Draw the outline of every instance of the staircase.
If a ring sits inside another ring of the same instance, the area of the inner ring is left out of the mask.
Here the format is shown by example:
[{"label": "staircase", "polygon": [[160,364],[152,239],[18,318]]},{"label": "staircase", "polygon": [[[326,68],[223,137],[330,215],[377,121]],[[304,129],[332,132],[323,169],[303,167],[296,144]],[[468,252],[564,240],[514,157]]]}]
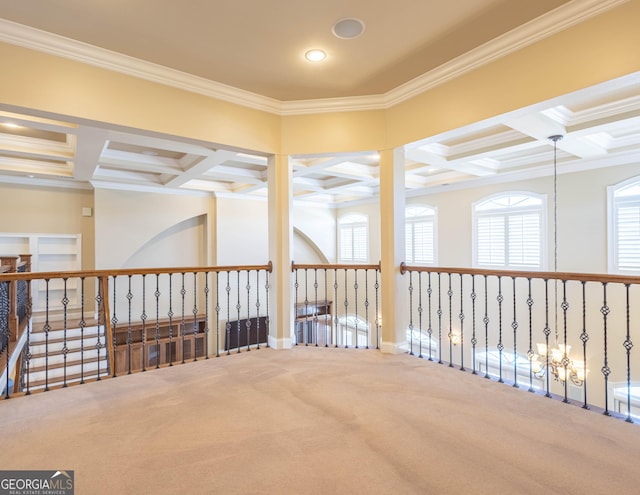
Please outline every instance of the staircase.
[{"label": "staircase", "polygon": [[[30,334],[29,348],[31,355],[28,365],[28,377],[26,374],[23,382],[26,391],[27,385],[30,391],[34,391],[49,388],[57,388],[90,380],[100,377],[106,377],[108,370],[107,350],[105,343],[104,327],[91,322],[84,329],[78,328],[66,329],[55,327],[47,333],[42,330],[34,331]],[[101,343],[100,348],[96,347],[99,341]]]}]

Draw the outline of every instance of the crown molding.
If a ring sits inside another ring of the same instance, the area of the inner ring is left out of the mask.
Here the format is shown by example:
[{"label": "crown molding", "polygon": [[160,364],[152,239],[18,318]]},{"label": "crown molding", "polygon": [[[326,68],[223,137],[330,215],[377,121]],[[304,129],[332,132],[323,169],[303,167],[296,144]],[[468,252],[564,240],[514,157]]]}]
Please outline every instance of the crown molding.
[{"label": "crown molding", "polygon": [[587,20],[615,7],[628,2],[628,0],[572,0],[572,1],[550,12],[488,42],[388,92],[384,96],[386,109],[416,96],[424,92],[483,66]]},{"label": "crown molding", "polygon": [[471,51],[383,94],[377,95],[293,101],[281,101],[149,62],[6,20],[0,18],[0,41],[69,59],[239,105],[258,110],[281,115],[296,115],[318,113],[388,109],[417,95],[586,20],[624,3],[629,0],[572,0],[566,4]]}]

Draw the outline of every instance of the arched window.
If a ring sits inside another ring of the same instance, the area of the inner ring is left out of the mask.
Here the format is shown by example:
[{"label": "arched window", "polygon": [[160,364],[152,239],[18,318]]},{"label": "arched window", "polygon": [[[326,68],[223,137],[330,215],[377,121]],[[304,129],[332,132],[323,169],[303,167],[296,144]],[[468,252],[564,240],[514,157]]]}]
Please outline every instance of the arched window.
[{"label": "arched window", "polygon": [[608,188],[609,212],[609,271],[612,272],[636,274],[640,272],[640,178],[637,177]]},{"label": "arched window", "polygon": [[436,263],[436,244],[435,240],[436,230],[436,210],[431,207],[423,205],[410,205],[405,208],[405,261],[410,264],[415,264],[432,265]]},{"label": "arched window", "polygon": [[367,215],[354,213],[346,215],[340,218],[338,222],[339,234],[338,238],[339,246],[339,261],[347,263],[364,263],[368,262],[369,251],[368,247],[369,243],[369,232],[368,219]]},{"label": "arched window", "polygon": [[474,266],[510,269],[544,269],[545,261],[543,245],[545,217],[544,196],[532,193],[511,192],[492,196],[473,205],[473,225],[474,231],[473,260]]}]

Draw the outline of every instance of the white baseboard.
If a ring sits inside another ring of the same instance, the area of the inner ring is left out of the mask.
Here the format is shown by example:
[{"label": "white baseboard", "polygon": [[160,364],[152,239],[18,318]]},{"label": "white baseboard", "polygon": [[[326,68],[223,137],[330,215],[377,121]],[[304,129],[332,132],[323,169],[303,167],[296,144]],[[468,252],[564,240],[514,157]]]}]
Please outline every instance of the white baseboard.
[{"label": "white baseboard", "polygon": [[292,349],[292,341],[291,337],[278,339],[269,334],[268,338],[268,342],[270,347],[276,349]]},{"label": "white baseboard", "polygon": [[385,342],[383,341],[380,346],[381,352],[389,354],[400,354],[407,353],[406,342],[398,342],[400,343],[392,342]]}]

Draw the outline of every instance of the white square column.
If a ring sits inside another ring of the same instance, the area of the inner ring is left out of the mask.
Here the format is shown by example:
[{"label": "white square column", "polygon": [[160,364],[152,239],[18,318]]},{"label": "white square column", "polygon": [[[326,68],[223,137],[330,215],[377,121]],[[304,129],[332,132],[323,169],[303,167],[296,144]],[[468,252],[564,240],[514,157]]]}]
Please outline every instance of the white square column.
[{"label": "white square column", "polygon": [[405,288],[406,284],[400,272],[400,265],[405,255],[405,181],[404,148],[396,148],[392,150],[380,150],[380,205],[381,247],[381,298],[382,336],[381,351],[388,353],[399,353],[404,352],[400,347],[406,340],[406,325],[404,321],[409,319],[403,304],[407,296]]},{"label": "white square column", "polygon": [[269,258],[273,264],[273,269],[270,275],[269,304],[269,312],[270,324],[268,340],[271,347],[278,349],[287,349],[292,347],[291,333],[293,326],[293,308],[291,302],[291,271],[293,240],[292,200],[293,196],[292,185],[292,168],[288,155],[273,155],[268,162],[268,210]]}]

